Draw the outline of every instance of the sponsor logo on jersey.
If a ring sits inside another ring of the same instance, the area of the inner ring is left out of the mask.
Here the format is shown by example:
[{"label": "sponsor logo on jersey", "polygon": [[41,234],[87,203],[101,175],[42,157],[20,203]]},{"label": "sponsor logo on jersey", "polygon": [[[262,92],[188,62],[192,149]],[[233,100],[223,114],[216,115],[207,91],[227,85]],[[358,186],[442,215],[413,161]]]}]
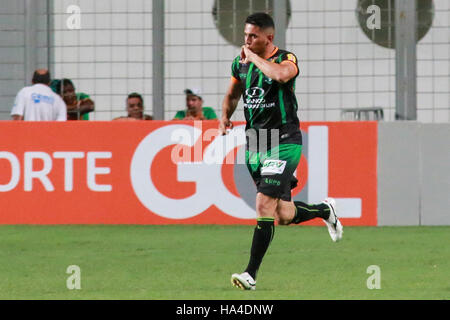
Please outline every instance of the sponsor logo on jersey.
[{"label": "sponsor logo on jersey", "polygon": [[264,89],[257,87],[253,87],[248,89],[245,91],[246,96],[250,98],[258,98],[263,97],[265,93]]},{"label": "sponsor logo on jersey", "polygon": [[275,107],[275,102],[267,103],[263,103],[266,101],[262,99],[250,99],[246,101],[248,102],[246,103],[244,103],[244,108],[250,109],[263,108],[270,108]]},{"label": "sponsor logo on jersey", "polygon": [[263,108],[270,108],[275,106],[275,102],[268,103],[267,104],[265,99],[264,98],[265,90],[261,88],[257,87],[253,87],[246,90],[245,93],[246,96],[244,100],[244,108],[250,109]]},{"label": "sponsor logo on jersey", "polygon": [[42,95],[38,93],[32,93],[31,98],[32,98],[34,103],[36,103],[36,104],[41,102],[54,105],[53,104],[54,102],[54,98],[50,96]]},{"label": "sponsor logo on jersey", "polygon": [[297,61],[296,57],[292,54],[287,54],[287,60],[291,61],[295,63],[297,63]]},{"label": "sponsor logo on jersey", "polygon": [[267,184],[278,186],[282,185],[281,184],[281,181],[280,180],[265,178],[264,181]]}]

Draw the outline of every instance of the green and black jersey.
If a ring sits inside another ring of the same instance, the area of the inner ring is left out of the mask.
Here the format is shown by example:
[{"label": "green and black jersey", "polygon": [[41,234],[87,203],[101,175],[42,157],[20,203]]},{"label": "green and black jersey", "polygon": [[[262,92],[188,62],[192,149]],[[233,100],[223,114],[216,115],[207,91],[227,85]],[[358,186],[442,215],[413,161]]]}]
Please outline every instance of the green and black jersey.
[{"label": "green and black jersey", "polygon": [[[232,66],[232,76],[243,84],[244,90],[243,94],[244,112],[247,123],[246,130],[255,129],[258,134],[263,129],[279,129],[280,143],[290,143],[301,144],[301,136],[297,114],[298,107],[295,92],[295,80],[298,74],[293,78],[284,84],[277,82],[263,74],[254,63],[244,64],[240,62],[240,55],[234,59]],[[277,48],[267,60],[277,63],[287,60],[295,64],[298,71],[297,59],[293,53]]]}]

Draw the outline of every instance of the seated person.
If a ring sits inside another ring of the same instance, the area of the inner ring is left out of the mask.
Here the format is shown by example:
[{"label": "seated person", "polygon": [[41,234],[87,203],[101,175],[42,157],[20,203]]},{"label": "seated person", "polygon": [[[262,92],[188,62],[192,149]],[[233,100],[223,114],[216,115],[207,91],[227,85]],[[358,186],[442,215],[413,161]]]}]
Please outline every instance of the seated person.
[{"label": "seated person", "polygon": [[152,116],[145,114],[144,113],[144,102],[142,96],[139,94],[134,92],[134,93],[129,94],[126,100],[126,109],[128,114],[127,116],[119,117],[112,120],[125,120],[125,121],[129,120],[133,121],[134,120],[153,120]]},{"label": "seated person", "polygon": [[200,94],[200,90],[193,89],[195,90],[187,89],[183,91],[186,95],[186,110],[181,110],[177,112],[173,120],[210,120],[217,119],[216,113],[213,108],[209,107],[203,107],[203,100]]},{"label": "seated person", "polygon": [[67,120],[89,120],[89,113],[95,110],[95,103],[91,100],[89,95],[80,92],[76,93],[75,91],[75,87],[72,81],[69,79],[63,78],[65,79],[56,79],[52,80],[50,86],[54,92],[60,95],[63,99],[67,106]]}]

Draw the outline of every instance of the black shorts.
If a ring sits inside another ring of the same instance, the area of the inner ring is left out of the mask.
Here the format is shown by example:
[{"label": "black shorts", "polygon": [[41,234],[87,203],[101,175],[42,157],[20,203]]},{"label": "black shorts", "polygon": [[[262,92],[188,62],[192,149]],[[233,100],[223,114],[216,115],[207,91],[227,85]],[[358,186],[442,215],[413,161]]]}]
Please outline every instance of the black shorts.
[{"label": "black shorts", "polygon": [[299,163],[302,149],[302,145],[296,144],[280,144],[266,152],[246,151],[246,164],[258,191],[265,195],[286,201],[291,201],[291,190],[296,187],[298,182],[297,178],[293,175]]}]

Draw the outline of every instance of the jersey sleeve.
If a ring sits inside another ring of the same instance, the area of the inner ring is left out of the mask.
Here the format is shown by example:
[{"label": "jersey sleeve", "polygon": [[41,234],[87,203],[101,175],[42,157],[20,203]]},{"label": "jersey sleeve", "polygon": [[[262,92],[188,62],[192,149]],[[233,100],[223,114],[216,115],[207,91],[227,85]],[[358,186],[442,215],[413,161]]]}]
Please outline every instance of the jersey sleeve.
[{"label": "jersey sleeve", "polygon": [[296,76],[298,76],[299,72],[298,63],[297,57],[293,53],[289,52],[287,52],[281,56],[281,60],[280,63],[282,63],[286,61],[294,64],[297,70],[297,72]]},{"label": "jersey sleeve", "polygon": [[231,76],[235,79],[240,81],[239,70],[239,62],[240,58],[238,55],[233,61],[231,68]]},{"label": "jersey sleeve", "polygon": [[24,88],[17,93],[13,107],[11,111],[11,115],[18,115],[23,116],[24,114],[25,105],[26,101]]}]

